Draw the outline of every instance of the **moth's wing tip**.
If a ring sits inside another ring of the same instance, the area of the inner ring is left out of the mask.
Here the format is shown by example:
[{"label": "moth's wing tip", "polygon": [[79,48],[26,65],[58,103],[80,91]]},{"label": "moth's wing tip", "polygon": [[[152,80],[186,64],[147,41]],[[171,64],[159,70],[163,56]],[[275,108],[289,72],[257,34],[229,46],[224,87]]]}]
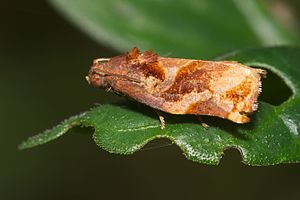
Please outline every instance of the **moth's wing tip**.
[{"label": "moth's wing tip", "polygon": [[256,70],[258,74],[259,74],[263,77],[266,77],[267,73],[267,71],[263,69],[258,68],[254,69]]}]

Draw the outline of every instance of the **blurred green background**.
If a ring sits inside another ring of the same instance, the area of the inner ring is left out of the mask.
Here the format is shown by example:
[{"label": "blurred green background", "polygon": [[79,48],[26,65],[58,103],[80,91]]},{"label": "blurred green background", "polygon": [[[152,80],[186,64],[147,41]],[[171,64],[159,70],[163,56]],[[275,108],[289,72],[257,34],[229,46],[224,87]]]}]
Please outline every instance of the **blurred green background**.
[{"label": "blurred green background", "polygon": [[[84,78],[94,57],[108,57],[120,53],[110,47],[103,46],[83,33],[67,21],[46,2],[30,0],[28,1],[8,1],[0,6],[0,19],[1,23],[0,40],[1,119],[0,184],[0,199],[96,199],[105,198],[146,199],[160,199],[164,198],[181,199],[215,198],[229,199],[233,198],[244,199],[281,199],[285,198],[296,199],[300,196],[300,175],[299,164],[290,164],[265,167],[251,167],[243,165],[238,150],[227,150],[219,166],[210,166],[194,163],[185,159],[180,150],[175,145],[151,149],[151,146],[159,147],[159,142],[155,141],[144,149],[130,156],[123,156],[110,154],[98,148],[91,138],[92,129],[76,129],[60,139],[39,147],[24,151],[17,150],[17,145],[24,139],[56,124],[60,121],[74,114],[87,110],[96,103],[105,103],[120,98],[112,94],[89,87]],[[300,4],[296,1],[290,1],[296,11]],[[300,25],[296,21],[295,30]],[[75,134],[79,132],[85,134]]]}]

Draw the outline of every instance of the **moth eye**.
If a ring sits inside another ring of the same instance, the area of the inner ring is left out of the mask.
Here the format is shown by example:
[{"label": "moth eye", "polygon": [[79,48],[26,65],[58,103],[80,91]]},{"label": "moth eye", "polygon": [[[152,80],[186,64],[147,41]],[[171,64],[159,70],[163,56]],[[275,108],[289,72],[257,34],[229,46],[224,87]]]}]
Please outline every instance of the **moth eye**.
[{"label": "moth eye", "polygon": [[102,76],[97,73],[92,73],[86,78],[89,83],[90,84],[97,87],[100,87],[105,85],[105,81],[103,76]]}]

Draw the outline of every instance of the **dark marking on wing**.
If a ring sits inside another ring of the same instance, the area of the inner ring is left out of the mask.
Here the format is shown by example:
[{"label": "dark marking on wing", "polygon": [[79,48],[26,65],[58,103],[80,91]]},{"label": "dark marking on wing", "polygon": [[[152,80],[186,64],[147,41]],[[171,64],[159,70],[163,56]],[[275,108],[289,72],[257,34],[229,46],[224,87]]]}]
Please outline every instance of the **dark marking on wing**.
[{"label": "dark marking on wing", "polygon": [[213,77],[221,76],[219,75],[225,71],[227,66],[223,65],[212,65],[205,62],[196,61],[192,61],[183,67],[177,74],[172,85],[161,95],[165,100],[170,101],[178,101],[182,99],[183,95],[190,93],[193,91],[199,93],[200,93],[206,90],[210,90],[209,87],[209,83]]}]

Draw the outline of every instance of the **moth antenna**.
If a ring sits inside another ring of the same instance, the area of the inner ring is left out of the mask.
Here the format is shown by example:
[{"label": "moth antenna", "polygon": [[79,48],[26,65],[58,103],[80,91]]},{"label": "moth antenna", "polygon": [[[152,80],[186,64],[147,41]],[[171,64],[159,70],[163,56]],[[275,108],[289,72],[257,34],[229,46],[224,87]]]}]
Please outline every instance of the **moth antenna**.
[{"label": "moth antenna", "polygon": [[99,64],[103,62],[107,62],[111,59],[109,58],[97,58],[99,59],[94,59],[93,64]]}]

